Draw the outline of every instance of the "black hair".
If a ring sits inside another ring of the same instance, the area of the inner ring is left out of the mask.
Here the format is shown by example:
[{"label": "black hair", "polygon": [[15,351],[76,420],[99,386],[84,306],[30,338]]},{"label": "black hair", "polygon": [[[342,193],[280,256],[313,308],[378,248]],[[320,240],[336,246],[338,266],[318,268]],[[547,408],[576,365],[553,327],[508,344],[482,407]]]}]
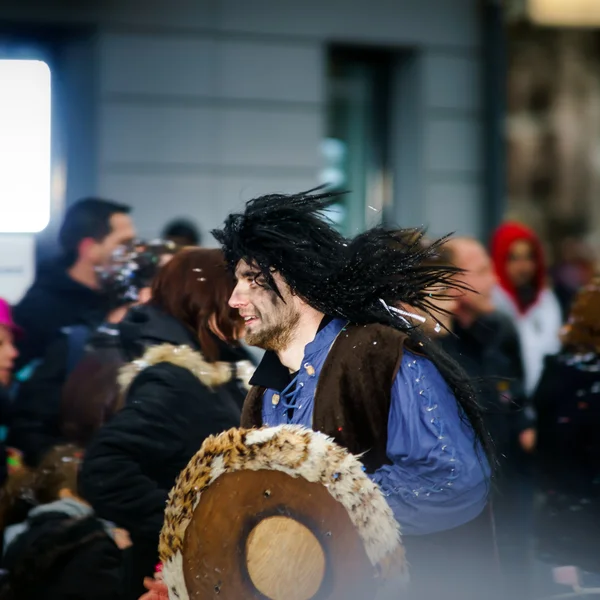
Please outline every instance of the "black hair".
[{"label": "black hair", "polygon": [[227,260],[233,270],[241,259],[260,270],[264,283],[282,297],[272,276],[276,270],[294,292],[315,309],[329,316],[343,318],[354,324],[381,323],[405,332],[409,339],[409,346],[426,355],[436,366],[451,389],[489,459],[493,464],[493,449],[473,387],[461,367],[434,342],[395,308],[404,306],[407,311],[412,307],[432,316],[437,310],[431,299],[447,297],[445,290],[462,286],[456,279],[461,270],[437,259],[447,238],[424,243],[424,231],[416,229],[391,231],[377,226],[353,238],[343,237],[325,217],[325,212],[344,192],[332,192],[318,188],[297,194],[275,194],[258,197],[248,202],[243,213],[229,215],[222,229],[211,232],[222,246]]},{"label": "black hair", "polygon": [[195,224],[188,220],[184,219],[177,219],[166,225],[162,235],[163,238],[168,239],[186,239],[186,245],[193,246],[201,245],[201,235]]},{"label": "black hair", "polygon": [[129,206],[98,198],[85,198],[78,201],[67,210],[59,233],[59,241],[68,267],[77,261],[79,245],[85,238],[91,238],[100,243],[111,231],[110,218],[116,214],[128,214],[132,211]]}]

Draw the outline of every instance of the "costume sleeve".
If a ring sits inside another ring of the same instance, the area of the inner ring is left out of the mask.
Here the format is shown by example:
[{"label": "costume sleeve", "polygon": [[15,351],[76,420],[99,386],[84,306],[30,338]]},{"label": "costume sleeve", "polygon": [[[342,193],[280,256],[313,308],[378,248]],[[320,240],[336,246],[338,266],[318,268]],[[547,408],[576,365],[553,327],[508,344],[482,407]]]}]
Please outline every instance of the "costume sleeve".
[{"label": "costume sleeve", "polygon": [[144,380],[135,383],[127,399],[127,405],[110,420],[98,433],[87,450],[80,475],[80,490],[84,498],[90,502],[99,516],[128,530],[134,538],[154,541],[158,537],[163,521],[163,515],[169,491],[174,482],[161,486],[157,481],[161,475],[164,482],[164,468],[181,450],[182,444],[179,415],[182,411],[178,401],[178,388],[158,372],[155,366],[137,378]]},{"label": "costume sleeve", "polygon": [[438,371],[429,360],[406,353],[392,389],[392,401],[389,414],[387,454],[392,464],[382,466],[371,477],[379,485],[387,499],[405,535],[422,535],[451,529],[471,521],[482,512],[487,502],[490,469],[483,453],[476,444],[473,430],[464,417],[452,393]]}]

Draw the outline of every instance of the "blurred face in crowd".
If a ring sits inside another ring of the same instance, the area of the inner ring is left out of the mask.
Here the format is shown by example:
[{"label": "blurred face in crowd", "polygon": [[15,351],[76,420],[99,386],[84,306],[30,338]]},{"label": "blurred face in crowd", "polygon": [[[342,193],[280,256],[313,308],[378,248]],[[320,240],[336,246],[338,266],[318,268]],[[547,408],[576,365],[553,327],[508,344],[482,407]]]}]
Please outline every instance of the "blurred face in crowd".
[{"label": "blurred face in crowd", "polygon": [[490,256],[482,245],[475,240],[458,238],[448,243],[453,255],[453,263],[457,267],[465,271],[456,277],[462,283],[474,291],[461,291],[457,299],[458,307],[475,315],[487,314],[494,310],[492,292],[497,281]]},{"label": "blurred face in crowd", "polygon": [[273,273],[274,280],[283,298],[277,295],[276,291],[270,288],[258,268],[241,260],[236,267],[236,286],[229,301],[230,306],[237,309],[245,322],[245,341],[250,345],[277,352],[285,349],[293,338],[295,331],[300,319],[303,302],[300,298],[292,293],[289,287],[277,272]]},{"label": "blurred face in crowd", "polygon": [[5,386],[10,383],[12,371],[14,365],[14,361],[18,355],[18,353],[14,345],[13,333],[9,328],[3,325],[0,325],[0,384]]},{"label": "blurred face in crowd", "polygon": [[512,244],[510,248],[506,266],[508,277],[516,289],[533,283],[536,273],[536,265],[535,252],[531,243],[526,240],[517,240]]},{"label": "blurred face in crowd", "polygon": [[136,232],[131,218],[128,214],[120,213],[115,213],[110,218],[110,222],[111,230],[105,238],[99,241],[89,238],[82,243],[82,252],[93,265],[104,265],[108,263],[113,253],[118,247],[131,241],[135,238]]}]

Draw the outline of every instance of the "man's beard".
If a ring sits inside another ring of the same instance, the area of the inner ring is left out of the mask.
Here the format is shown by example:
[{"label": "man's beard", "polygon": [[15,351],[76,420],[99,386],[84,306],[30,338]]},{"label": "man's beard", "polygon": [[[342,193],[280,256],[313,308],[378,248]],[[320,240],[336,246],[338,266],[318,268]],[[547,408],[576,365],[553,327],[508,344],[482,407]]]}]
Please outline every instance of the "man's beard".
[{"label": "man's beard", "polygon": [[284,350],[290,343],[299,321],[300,317],[299,312],[292,312],[282,323],[268,327],[262,328],[255,332],[250,331],[246,331],[245,337],[245,341],[248,345],[258,347],[269,351],[278,352]]}]

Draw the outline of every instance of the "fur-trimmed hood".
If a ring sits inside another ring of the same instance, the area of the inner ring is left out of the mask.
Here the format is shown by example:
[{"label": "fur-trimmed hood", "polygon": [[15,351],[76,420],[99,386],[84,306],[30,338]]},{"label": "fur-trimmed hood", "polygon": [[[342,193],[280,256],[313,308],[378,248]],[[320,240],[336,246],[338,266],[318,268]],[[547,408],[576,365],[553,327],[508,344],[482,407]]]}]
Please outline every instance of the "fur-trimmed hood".
[{"label": "fur-trimmed hood", "polygon": [[213,363],[207,361],[201,353],[186,345],[177,345],[165,343],[148,348],[142,357],[122,367],[119,373],[118,380],[122,393],[126,392],[137,375],[147,368],[160,363],[169,363],[186,369],[193,373],[203,385],[212,388],[220,386],[234,379],[238,379],[246,389],[250,389],[249,381],[254,371],[254,365],[248,360],[233,362],[218,361]]}]

